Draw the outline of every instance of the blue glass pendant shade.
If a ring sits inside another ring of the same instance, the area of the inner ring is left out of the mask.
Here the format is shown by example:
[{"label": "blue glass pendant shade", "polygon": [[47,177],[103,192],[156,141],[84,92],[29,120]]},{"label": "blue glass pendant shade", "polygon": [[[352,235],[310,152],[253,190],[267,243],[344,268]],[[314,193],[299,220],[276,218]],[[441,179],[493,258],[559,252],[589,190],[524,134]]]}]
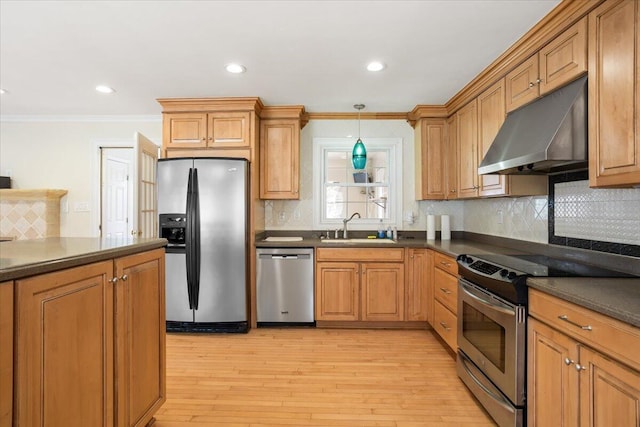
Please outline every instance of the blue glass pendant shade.
[{"label": "blue glass pendant shade", "polygon": [[352,155],[352,161],[354,169],[359,170],[364,169],[366,164],[366,149],[363,143],[359,137],[353,148]]}]

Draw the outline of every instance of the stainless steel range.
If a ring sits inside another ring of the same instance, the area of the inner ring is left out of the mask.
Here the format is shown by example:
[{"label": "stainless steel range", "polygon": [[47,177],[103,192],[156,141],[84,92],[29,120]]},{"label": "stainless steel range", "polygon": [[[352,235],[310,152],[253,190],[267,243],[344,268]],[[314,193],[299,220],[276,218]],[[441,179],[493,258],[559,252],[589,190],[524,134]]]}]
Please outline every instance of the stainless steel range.
[{"label": "stainless steel range", "polygon": [[509,426],[524,426],[526,422],[526,351],[527,277],[632,277],[624,273],[550,257],[526,254],[520,255],[483,255],[460,255],[457,260],[460,274],[458,300],[458,348],[457,371],[459,376],[498,424],[502,427]]}]

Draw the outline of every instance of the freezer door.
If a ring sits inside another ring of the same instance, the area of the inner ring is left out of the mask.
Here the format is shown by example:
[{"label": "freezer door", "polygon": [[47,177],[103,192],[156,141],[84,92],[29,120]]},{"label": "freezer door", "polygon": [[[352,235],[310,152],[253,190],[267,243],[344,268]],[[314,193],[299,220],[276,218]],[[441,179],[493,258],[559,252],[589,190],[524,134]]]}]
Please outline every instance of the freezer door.
[{"label": "freezer door", "polygon": [[199,306],[195,313],[195,322],[239,322],[247,320],[246,274],[247,246],[247,181],[248,169],[246,161],[230,159],[195,159],[194,164],[198,170],[200,211],[201,274],[200,279]]},{"label": "freezer door", "polygon": [[187,186],[189,174],[189,170],[193,165],[193,159],[159,159],[157,168],[158,214],[182,213],[186,213]]},{"label": "freezer door", "polygon": [[171,321],[192,322],[194,318],[194,311],[189,308],[189,301],[186,277],[186,255],[183,250],[179,251],[174,249],[166,252],[165,263],[166,299],[166,320]]}]

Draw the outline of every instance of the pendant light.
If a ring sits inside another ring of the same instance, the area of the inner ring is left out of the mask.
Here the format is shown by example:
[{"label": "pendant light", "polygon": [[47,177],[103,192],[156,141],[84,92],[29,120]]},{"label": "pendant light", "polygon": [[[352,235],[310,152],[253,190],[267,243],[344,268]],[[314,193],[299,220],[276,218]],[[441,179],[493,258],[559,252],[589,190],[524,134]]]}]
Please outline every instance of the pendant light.
[{"label": "pendant light", "polygon": [[355,170],[361,170],[365,168],[366,164],[366,149],[360,137],[360,110],[365,108],[365,104],[355,104],[354,108],[358,110],[358,138],[353,148],[352,155],[352,163]]}]

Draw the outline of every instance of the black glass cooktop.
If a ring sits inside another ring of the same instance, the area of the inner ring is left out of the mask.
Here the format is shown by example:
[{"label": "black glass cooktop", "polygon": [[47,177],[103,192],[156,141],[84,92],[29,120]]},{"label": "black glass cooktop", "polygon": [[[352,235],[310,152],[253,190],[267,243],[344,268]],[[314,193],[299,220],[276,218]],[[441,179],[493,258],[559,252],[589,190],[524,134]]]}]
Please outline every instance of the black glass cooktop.
[{"label": "black glass cooktop", "polygon": [[476,258],[490,263],[494,263],[526,274],[530,276],[541,277],[637,277],[629,274],[596,266],[580,263],[574,261],[533,254],[503,255],[487,254],[483,254],[476,257]]}]

